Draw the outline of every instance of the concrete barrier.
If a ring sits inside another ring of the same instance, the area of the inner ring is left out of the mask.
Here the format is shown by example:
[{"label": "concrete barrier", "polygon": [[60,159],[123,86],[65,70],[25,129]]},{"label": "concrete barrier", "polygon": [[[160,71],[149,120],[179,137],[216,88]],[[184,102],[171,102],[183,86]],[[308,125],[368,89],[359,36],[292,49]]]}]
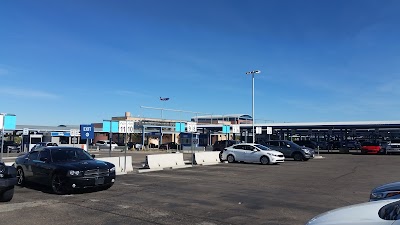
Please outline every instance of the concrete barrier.
[{"label": "concrete barrier", "polygon": [[[132,156],[126,156],[126,167],[125,172],[128,173],[126,172],[131,172],[133,171],[132,160]],[[124,169],[125,167],[125,157],[123,156],[118,157],[120,158],[120,167]]]},{"label": "concrete barrier", "polygon": [[196,164],[201,165],[213,165],[218,164],[220,163],[219,154],[221,152],[217,151],[210,151],[206,152],[202,152],[194,153],[194,159]]},{"label": "concrete barrier", "polygon": [[121,163],[119,162],[121,162],[120,157],[105,157],[103,158],[96,158],[96,160],[97,160],[113,163],[115,166],[116,175],[120,175],[125,174],[127,173],[125,172],[123,167],[121,167]]},{"label": "concrete barrier", "polygon": [[193,147],[193,148],[190,146],[182,146],[182,150],[179,150],[183,152],[198,151],[205,151],[205,147],[203,146],[197,147]]},{"label": "concrete barrier", "polygon": [[182,153],[172,153],[170,154],[161,154],[147,155],[146,158],[146,165],[147,169],[141,169],[140,168],[139,173],[144,172],[156,171],[166,169],[184,168],[193,167],[190,165],[185,165],[185,164]]}]

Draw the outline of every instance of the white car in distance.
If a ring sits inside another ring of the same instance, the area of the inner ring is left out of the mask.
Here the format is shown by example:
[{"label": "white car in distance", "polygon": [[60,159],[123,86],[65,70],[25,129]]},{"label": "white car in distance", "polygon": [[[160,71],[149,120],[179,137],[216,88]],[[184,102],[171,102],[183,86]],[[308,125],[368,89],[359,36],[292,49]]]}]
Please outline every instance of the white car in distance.
[{"label": "white car in distance", "polygon": [[[108,140],[100,140],[96,142],[95,145],[96,146],[97,146],[103,149],[108,148],[110,148],[110,141]],[[118,146],[113,140],[111,143],[112,150],[113,149],[116,147],[118,147]]]},{"label": "white car in distance", "polygon": [[260,163],[264,165],[270,164],[274,164],[283,163],[285,158],[283,153],[271,149],[265,146],[259,144],[245,143],[233,145],[224,149],[221,153],[221,160],[227,160],[229,163],[238,162]]}]

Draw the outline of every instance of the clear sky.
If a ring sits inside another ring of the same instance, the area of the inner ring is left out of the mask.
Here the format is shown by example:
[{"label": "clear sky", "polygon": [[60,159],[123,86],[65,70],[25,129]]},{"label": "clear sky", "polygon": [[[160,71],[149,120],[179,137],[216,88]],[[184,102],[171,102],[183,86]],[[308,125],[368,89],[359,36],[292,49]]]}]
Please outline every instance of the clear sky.
[{"label": "clear sky", "polygon": [[[196,0],[90,0],[70,1],[38,0],[34,1],[2,0],[0,6],[0,111],[17,114],[17,124],[54,125],[100,122],[113,116],[123,115],[125,111],[145,117],[160,117],[160,111],[139,108],[140,106],[161,107],[217,114],[242,113],[251,115],[251,77],[244,73],[250,70],[262,70],[255,78],[255,118],[283,122],[355,121],[366,120],[400,120],[400,0],[336,0],[332,1],[310,0],[306,1],[290,0]],[[164,112],[164,118],[191,118],[191,114]],[[162,102],[158,97],[169,97],[170,101]]]}]

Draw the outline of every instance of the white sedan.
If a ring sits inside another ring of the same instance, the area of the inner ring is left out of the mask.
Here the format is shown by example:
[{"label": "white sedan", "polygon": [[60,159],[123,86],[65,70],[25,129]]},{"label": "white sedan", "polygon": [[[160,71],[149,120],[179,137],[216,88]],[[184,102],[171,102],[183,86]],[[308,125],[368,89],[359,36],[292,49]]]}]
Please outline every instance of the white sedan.
[{"label": "white sedan", "polygon": [[248,162],[255,162],[260,163],[265,165],[268,164],[272,164],[283,163],[285,158],[283,153],[271,149],[265,146],[259,144],[243,143],[241,144],[237,144],[226,148],[222,151],[220,156],[221,160],[227,160],[230,164],[237,161]]},{"label": "white sedan", "polygon": [[306,225],[400,225],[400,202],[397,198],[397,200],[386,200],[363,203],[340,208],[322,214],[315,217],[309,221]]}]

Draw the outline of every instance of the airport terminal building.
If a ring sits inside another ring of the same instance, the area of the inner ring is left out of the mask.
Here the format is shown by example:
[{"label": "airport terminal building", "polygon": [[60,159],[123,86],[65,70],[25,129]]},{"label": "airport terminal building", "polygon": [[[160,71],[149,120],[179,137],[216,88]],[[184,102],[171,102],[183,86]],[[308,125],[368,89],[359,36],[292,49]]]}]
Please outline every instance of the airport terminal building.
[{"label": "airport terminal building", "polygon": [[[124,136],[126,134],[103,132],[103,121],[92,122],[95,129],[95,138],[89,141],[93,143],[99,140],[108,140],[112,134],[112,140],[120,144],[127,142],[141,143],[145,146],[156,147],[163,143],[172,142],[189,145],[195,140],[196,146],[206,146],[211,145],[218,140],[240,140],[246,142],[252,142],[252,119],[250,115],[244,114],[236,114],[192,117],[188,121],[153,118],[132,117],[130,113],[126,112],[124,116],[119,116],[111,117],[110,120],[115,121],[134,121],[135,126],[134,133]],[[400,121],[354,121],[352,122],[317,122],[295,123],[255,123],[254,126],[259,128],[260,132],[256,134],[256,141],[260,139],[289,140],[312,140],[320,142],[333,140],[340,141],[352,140],[367,141],[388,141],[396,139],[400,139]],[[22,131],[27,128],[29,129],[29,135],[24,135],[23,142],[33,144],[43,141],[55,142],[60,144],[69,145],[81,145],[86,143],[86,140],[80,140],[70,136],[70,129],[79,129],[79,125],[61,125],[55,126],[25,125],[17,124],[16,130],[6,132],[11,139],[22,135]],[[177,123],[181,124],[191,122],[197,122],[197,131],[193,137],[188,134],[183,130],[176,130]],[[223,130],[225,126],[239,126],[239,133],[233,133],[233,129],[230,129],[229,133]]]}]

